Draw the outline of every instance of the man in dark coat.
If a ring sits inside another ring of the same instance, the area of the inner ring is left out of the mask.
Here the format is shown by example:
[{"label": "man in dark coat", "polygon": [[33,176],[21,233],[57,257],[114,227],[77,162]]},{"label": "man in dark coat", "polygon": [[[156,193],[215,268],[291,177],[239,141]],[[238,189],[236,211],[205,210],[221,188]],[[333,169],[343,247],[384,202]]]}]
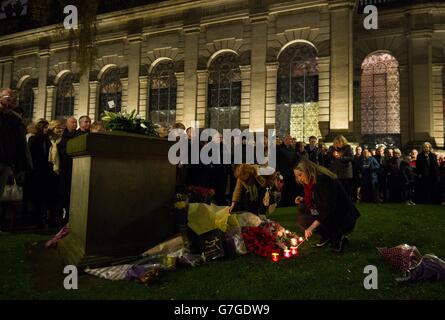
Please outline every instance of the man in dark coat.
[{"label": "man in dark coat", "polygon": [[323,165],[323,156],[320,149],[318,148],[317,143],[317,139],[314,135],[309,138],[309,144],[305,146],[305,149],[308,155],[309,159],[310,160],[316,164],[321,165]]},{"label": "man in dark coat", "polygon": [[90,132],[91,122],[91,118],[90,120],[89,116],[81,116],[79,119],[79,128],[77,131],[77,135],[80,135],[85,134]]},{"label": "man in dark coat", "polygon": [[70,198],[72,173],[73,160],[67,153],[67,145],[70,140],[78,136],[77,127],[77,120],[73,115],[67,119],[66,123],[66,127],[63,133],[61,142],[57,146],[59,154],[60,160],[60,189],[59,189],[62,201],[62,205],[64,212],[63,222],[67,223],[69,219]]},{"label": "man in dark coat", "polygon": [[416,164],[416,173],[418,177],[419,181],[418,188],[419,202],[424,204],[429,203],[434,203],[438,201],[437,193],[439,178],[439,169],[436,155],[432,151],[432,147],[430,143],[426,142],[423,145],[423,151],[418,154]]},{"label": "man in dark coat", "polygon": [[[13,111],[15,104],[15,98],[11,89],[0,89],[0,200],[2,196],[8,179],[13,173],[20,184],[22,182],[20,177],[22,177],[24,172],[31,169],[31,165],[21,118]],[[0,206],[0,224],[2,219],[3,214]]]},{"label": "man in dark coat", "polygon": [[294,166],[297,162],[297,154],[295,149],[292,145],[292,139],[290,135],[286,135],[283,140],[283,144],[277,147],[277,171],[283,176],[284,180],[284,184],[281,196],[280,206],[284,207],[293,205],[295,197],[298,192],[294,176],[292,171]]}]

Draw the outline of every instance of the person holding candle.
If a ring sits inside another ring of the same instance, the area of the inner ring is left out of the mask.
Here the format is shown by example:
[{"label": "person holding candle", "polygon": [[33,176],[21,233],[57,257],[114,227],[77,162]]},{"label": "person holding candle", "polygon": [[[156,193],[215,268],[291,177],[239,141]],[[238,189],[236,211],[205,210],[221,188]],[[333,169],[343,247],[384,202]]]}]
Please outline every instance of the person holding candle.
[{"label": "person holding candle", "polygon": [[345,235],[350,233],[354,228],[357,220],[360,214],[353,204],[352,200],[342,186],[336,175],[327,169],[306,160],[302,160],[294,169],[294,172],[297,182],[303,185],[304,189],[304,197],[299,196],[295,199],[295,203],[299,206],[299,213],[297,217],[297,224],[305,230],[305,237],[310,238],[315,231],[322,237],[316,247],[322,247],[329,243],[332,243],[333,251],[339,253],[343,251],[345,244],[347,240]]},{"label": "person holding candle", "polygon": [[268,212],[268,208],[272,201],[269,191],[273,184],[272,177],[268,176],[262,176],[258,174],[258,166],[247,164],[240,164],[235,170],[235,177],[237,180],[235,188],[232,197],[232,203],[230,207],[229,212],[246,210],[258,215],[265,214]]}]

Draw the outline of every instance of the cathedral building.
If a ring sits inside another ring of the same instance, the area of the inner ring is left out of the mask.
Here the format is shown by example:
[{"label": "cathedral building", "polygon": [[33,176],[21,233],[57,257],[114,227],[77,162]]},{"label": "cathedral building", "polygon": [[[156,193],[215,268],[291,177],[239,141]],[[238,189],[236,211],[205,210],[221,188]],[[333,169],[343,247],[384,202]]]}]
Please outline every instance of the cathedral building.
[{"label": "cathedral building", "polygon": [[[0,87],[11,87],[17,90],[18,101],[28,120],[60,118],[87,115],[98,121],[105,110],[135,110],[143,117],[167,127],[179,122],[187,126],[211,127],[219,130],[239,128],[260,131],[275,128],[278,134],[289,133],[299,141],[306,141],[312,134],[329,142],[336,134],[343,134],[351,141],[370,144],[385,143],[403,146],[430,140],[437,148],[444,148],[445,108],[445,1],[397,0],[231,0],[99,1],[95,20],[93,60],[86,72],[80,72],[79,59],[73,58],[73,46],[63,25],[64,13],[58,1],[50,1],[51,15],[47,21],[35,22],[36,2],[23,0],[3,1],[0,16]],[[373,18],[377,28],[366,25],[374,11],[367,11],[372,4],[378,11]]]}]

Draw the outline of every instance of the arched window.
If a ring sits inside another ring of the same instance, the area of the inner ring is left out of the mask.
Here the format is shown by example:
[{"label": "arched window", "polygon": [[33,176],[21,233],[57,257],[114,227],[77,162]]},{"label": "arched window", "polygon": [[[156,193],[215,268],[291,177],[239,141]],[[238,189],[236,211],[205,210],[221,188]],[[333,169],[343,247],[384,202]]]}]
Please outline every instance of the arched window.
[{"label": "arched window", "polygon": [[27,120],[32,120],[33,116],[34,106],[34,95],[33,88],[36,84],[34,80],[35,79],[28,78],[24,80],[19,89],[18,106],[22,108],[24,112],[24,119]]},{"label": "arched window", "polygon": [[122,85],[120,79],[120,71],[118,67],[111,67],[105,71],[101,79],[100,90],[99,113],[100,117],[105,111],[116,112],[120,112],[122,105]]},{"label": "arched window", "polygon": [[221,132],[224,129],[234,129],[240,127],[241,86],[241,74],[239,64],[239,56],[234,53],[224,53],[217,56],[211,63],[209,68],[208,91],[208,116],[207,123],[208,127],[215,129]]},{"label": "arched window", "polygon": [[56,97],[56,101],[55,118],[68,118],[74,114],[74,102],[75,96],[73,83],[74,81],[74,76],[72,72],[68,72],[60,78],[57,85]]},{"label": "arched window", "polygon": [[174,64],[170,59],[165,61],[162,61],[155,66],[151,73],[150,79],[149,104],[150,120],[154,123],[168,128],[173,126],[176,121],[176,108],[177,86],[177,81],[174,72]]},{"label": "arched window", "polygon": [[280,135],[288,134],[300,141],[307,141],[310,136],[321,136],[318,120],[318,73],[317,54],[314,47],[306,43],[296,43],[284,49],[279,56],[279,63],[277,85],[276,131]]},{"label": "arched window", "polygon": [[379,52],[370,55],[364,59],[362,65],[361,88],[361,131],[364,141],[377,144],[383,143],[400,145],[400,105],[399,66],[398,62],[391,54],[383,52]]}]

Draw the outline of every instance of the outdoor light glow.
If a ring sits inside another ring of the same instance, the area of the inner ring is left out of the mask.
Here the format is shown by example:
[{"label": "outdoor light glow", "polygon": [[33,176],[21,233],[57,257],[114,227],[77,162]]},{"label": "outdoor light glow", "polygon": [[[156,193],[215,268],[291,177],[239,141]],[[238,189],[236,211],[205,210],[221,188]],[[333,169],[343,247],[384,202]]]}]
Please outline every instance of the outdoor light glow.
[{"label": "outdoor light glow", "polygon": [[272,261],[277,262],[279,261],[279,253],[275,252],[273,252],[272,255]]},{"label": "outdoor light glow", "polygon": [[284,252],[284,257],[289,258],[291,257],[291,250],[287,249],[285,249]]}]

